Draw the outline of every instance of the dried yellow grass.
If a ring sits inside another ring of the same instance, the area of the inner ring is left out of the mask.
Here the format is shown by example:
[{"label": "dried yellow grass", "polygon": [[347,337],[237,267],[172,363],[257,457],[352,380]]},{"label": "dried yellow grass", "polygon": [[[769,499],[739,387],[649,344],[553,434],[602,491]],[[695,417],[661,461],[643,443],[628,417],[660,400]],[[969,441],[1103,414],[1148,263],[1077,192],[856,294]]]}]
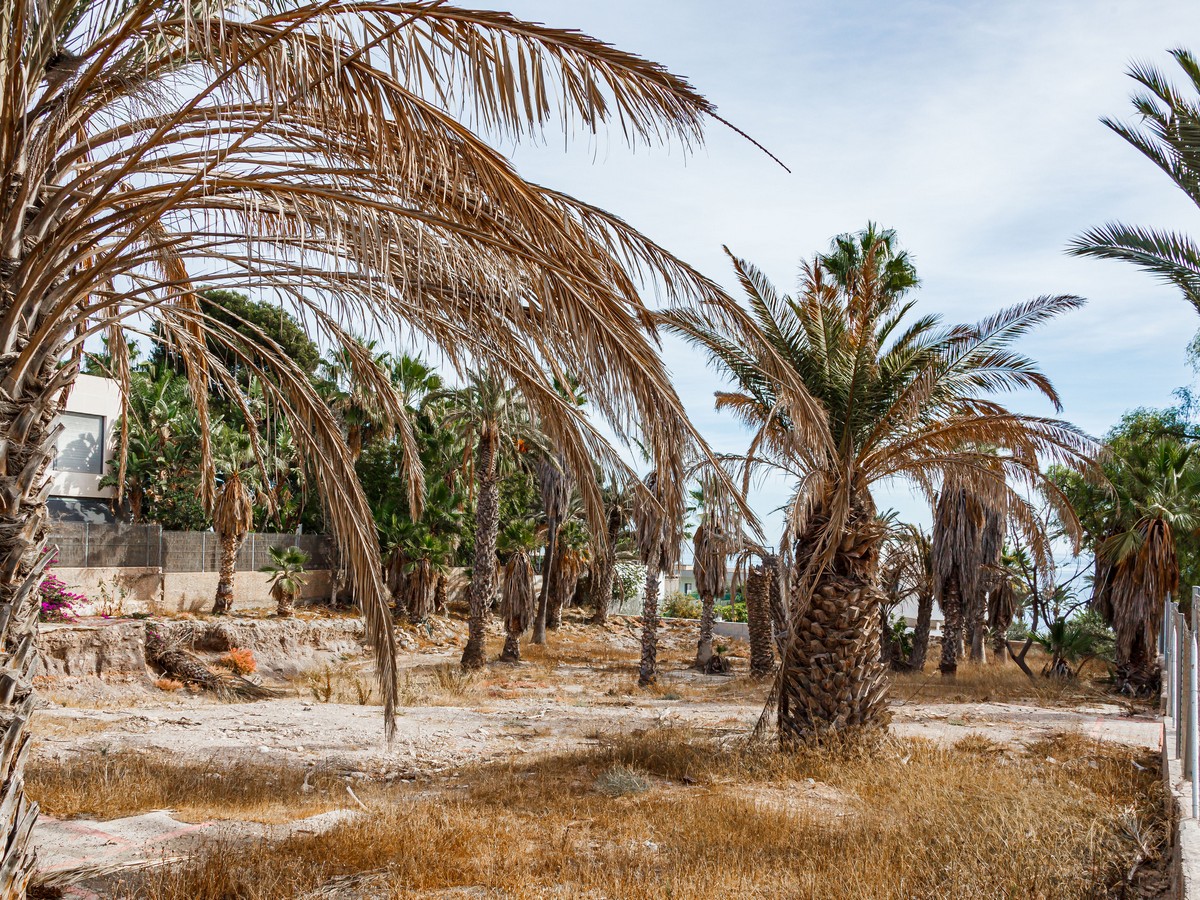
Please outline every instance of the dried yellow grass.
[{"label": "dried yellow grass", "polygon": [[[502,765],[466,769],[448,785],[356,788],[374,813],[320,835],[299,835],[275,844],[215,844],[183,866],[132,875],[107,896],[166,900],[302,896],[342,877],[359,886],[340,896],[425,897],[458,888],[509,898],[565,897],[676,898],[722,896],[897,900],[930,896],[977,900],[1009,897],[1063,900],[1113,896],[1132,870],[1133,891],[1155,886],[1156,864],[1139,856],[1162,843],[1164,823],[1154,760],[1138,751],[1066,734],[1019,752],[973,736],[950,748],[915,739],[893,741],[873,754],[812,752],[790,755],[692,731],[666,729],[608,738],[591,748]],[[620,769],[637,773],[647,789],[615,796],[596,787],[605,773]],[[206,796],[215,809],[251,800],[219,786]],[[47,800],[44,766],[36,766],[29,792]],[[140,778],[129,782],[128,795],[146,791],[146,803],[164,801]],[[266,792],[249,777],[239,785],[252,795]]]}]

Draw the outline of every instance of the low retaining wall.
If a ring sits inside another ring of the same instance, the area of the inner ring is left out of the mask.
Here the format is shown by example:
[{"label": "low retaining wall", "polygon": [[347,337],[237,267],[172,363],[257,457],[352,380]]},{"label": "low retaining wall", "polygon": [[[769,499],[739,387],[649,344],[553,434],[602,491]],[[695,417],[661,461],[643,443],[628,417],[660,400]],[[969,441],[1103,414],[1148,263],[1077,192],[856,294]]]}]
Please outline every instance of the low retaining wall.
[{"label": "low retaining wall", "polygon": [[1192,817],[1191,800],[1191,783],[1183,778],[1183,759],[1173,757],[1177,738],[1172,717],[1164,716],[1162,767],[1167,796],[1168,812],[1171,822],[1169,851],[1170,855],[1171,888],[1169,896],[1175,900],[1200,900],[1200,820]]},{"label": "low retaining wall", "polygon": [[[81,568],[55,567],[52,572],[73,591],[85,595],[89,602],[77,611],[84,615],[103,614],[116,615],[140,612],[154,614],[204,611],[212,606],[219,575],[215,572],[164,572],[161,568],[117,567],[93,567]],[[270,596],[270,574],[254,571],[241,571],[234,574],[234,609],[270,608],[275,605]],[[306,582],[301,595],[302,600],[324,599],[330,596],[332,573],[328,570],[313,570],[306,573]]]}]

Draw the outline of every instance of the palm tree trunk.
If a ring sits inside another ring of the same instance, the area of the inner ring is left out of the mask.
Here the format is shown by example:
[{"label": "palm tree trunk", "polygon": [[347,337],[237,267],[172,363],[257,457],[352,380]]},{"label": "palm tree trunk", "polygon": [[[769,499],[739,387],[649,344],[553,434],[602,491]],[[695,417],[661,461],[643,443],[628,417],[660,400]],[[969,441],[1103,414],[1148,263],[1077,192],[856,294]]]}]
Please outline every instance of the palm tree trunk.
[{"label": "palm tree trunk", "polygon": [[557,552],[557,522],[552,518],[548,523],[547,546],[543,557],[542,576],[537,612],[530,641],[534,644],[545,644],[549,596]]},{"label": "palm tree trunk", "polygon": [[660,587],[659,580],[661,573],[660,554],[654,554],[653,558],[646,568],[646,575],[642,622],[641,655],[638,685],[644,687],[654,683],[657,676],[657,629],[660,621],[658,612]]},{"label": "palm tree trunk", "polygon": [[606,553],[601,557],[591,593],[594,609],[590,623],[596,625],[602,625],[607,622],[615,577],[615,561]]},{"label": "palm tree trunk", "polygon": [[227,615],[232,609],[234,598],[233,584],[238,554],[246,535],[234,533],[228,534],[223,533],[219,536],[220,546],[219,576],[212,615]]},{"label": "palm tree trunk", "polygon": [[290,590],[285,590],[281,589],[276,597],[277,603],[277,609],[276,613],[277,617],[284,618],[292,617],[294,615],[295,593]]},{"label": "palm tree trunk", "polygon": [[746,601],[750,649],[750,674],[757,678],[766,676],[774,669],[775,661],[772,643],[772,625],[770,603],[771,586],[774,579],[772,570],[765,566],[756,566],[748,573],[744,589]]},{"label": "palm tree trunk", "polygon": [[697,653],[694,666],[699,669],[703,670],[713,655],[713,629],[715,617],[715,596],[710,593],[703,593],[701,597],[701,612]]},{"label": "palm tree trunk", "polygon": [[981,589],[977,596],[970,597],[964,607],[965,629],[968,638],[969,658],[972,663],[984,663],[986,658],[985,644],[987,613],[986,596]]},{"label": "palm tree trunk", "polygon": [[494,433],[484,429],[479,438],[477,467],[478,489],[474,559],[469,605],[468,639],[461,661],[463,669],[481,668],[485,663],[485,644],[486,622],[496,596],[496,544],[499,522],[497,464],[497,441]]},{"label": "palm tree trunk", "polygon": [[30,375],[15,396],[0,391],[0,504],[0,643],[0,719],[5,724],[0,743],[0,899],[13,900],[24,897],[37,860],[30,838],[39,807],[25,796],[23,772],[30,746],[29,723],[35,701],[33,682],[38,666],[36,643],[39,606],[37,588],[51,555],[45,550],[48,529],[45,502],[46,473],[54,453],[53,423],[65,374],[50,362]]},{"label": "palm tree trunk", "polygon": [[[777,726],[783,748],[848,737],[869,737],[886,727],[889,717],[886,702],[886,677],[880,658],[878,634],[878,609],[882,596],[874,582],[882,533],[871,510],[864,505],[850,520],[833,559],[816,582],[810,603],[792,610],[793,633],[787,644],[779,690]],[[797,540],[793,578],[799,579],[817,542],[813,534],[804,534]],[[813,532],[826,525],[815,517],[809,527]],[[800,591],[795,590],[793,603],[797,605]]]},{"label": "palm tree trunk", "polygon": [[933,601],[932,594],[923,594],[918,597],[918,614],[913,636],[913,644],[909,659],[910,668],[915,671],[923,671],[927,658]]},{"label": "palm tree trunk", "polygon": [[942,645],[942,654],[939,670],[942,675],[952,677],[956,675],[959,649],[961,644],[962,626],[962,598],[960,593],[957,575],[953,575],[946,581],[941,602],[944,619]]},{"label": "palm tree trunk", "polygon": [[776,649],[782,659],[789,629],[789,614],[782,598],[782,587],[784,575],[780,570],[779,557],[775,555],[769,555],[764,560],[764,566],[769,569],[771,576],[769,584],[769,599],[772,628]]},{"label": "palm tree trunk", "polygon": [[439,572],[437,578],[434,595],[434,612],[440,615],[444,615],[447,610],[448,578],[446,572]]}]

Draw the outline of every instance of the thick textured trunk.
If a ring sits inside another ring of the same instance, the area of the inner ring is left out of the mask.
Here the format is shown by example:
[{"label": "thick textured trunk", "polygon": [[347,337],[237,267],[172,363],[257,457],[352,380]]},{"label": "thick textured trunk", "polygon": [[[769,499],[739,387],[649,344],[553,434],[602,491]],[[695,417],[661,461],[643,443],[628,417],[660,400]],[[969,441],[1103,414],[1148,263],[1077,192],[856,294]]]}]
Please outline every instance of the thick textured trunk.
[{"label": "thick textured trunk", "polygon": [[701,594],[701,612],[696,660],[694,664],[696,668],[703,670],[713,655],[713,628],[715,617],[715,597],[710,593]]},{"label": "thick textured trunk", "polygon": [[917,621],[914,629],[912,649],[909,658],[909,667],[915,671],[923,671],[927,657],[932,614],[933,598],[931,594],[923,594],[918,597],[918,608]]},{"label": "thick textured trunk", "polygon": [[499,518],[498,501],[498,483],[496,471],[497,442],[494,435],[485,430],[480,438],[477,464],[478,492],[473,570],[469,601],[468,640],[460,664],[466,669],[481,668],[485,663],[485,643],[486,621],[496,598],[496,544]]},{"label": "thick textured trunk", "polygon": [[656,682],[657,672],[657,630],[659,623],[659,598],[660,588],[659,581],[661,569],[657,554],[647,565],[643,608],[641,646],[641,657],[639,671],[639,686],[647,686]]},{"label": "thick textured trunk", "polygon": [[276,616],[283,618],[294,616],[295,592],[293,591],[280,588],[275,591],[275,599],[277,603]]},{"label": "thick textured trunk", "polygon": [[769,596],[772,629],[776,648],[781,659],[783,657],[789,631],[789,613],[782,598],[783,579],[787,576],[780,569],[780,562],[778,556],[770,555],[764,559],[764,566],[768,568],[771,574]]},{"label": "thick textured trunk", "polygon": [[233,585],[238,553],[245,539],[245,534],[232,533],[228,534],[223,533],[219,535],[220,545],[219,576],[212,614],[217,615],[227,614],[232,610],[234,599]]},{"label": "thick textured trunk", "polygon": [[434,612],[439,615],[443,615],[447,612],[448,594],[448,579],[445,572],[440,572],[437,577],[434,595]]},{"label": "thick textured trunk", "polygon": [[944,622],[943,627],[942,652],[939,670],[942,675],[951,677],[956,676],[959,650],[962,642],[963,617],[962,599],[956,574],[952,575],[946,582],[941,600]]},{"label": "thick textured trunk", "polygon": [[[792,592],[792,633],[783,662],[779,694],[778,723],[781,745],[786,748],[814,742],[870,737],[887,726],[886,679],[880,660],[878,633],[878,607],[882,596],[875,583],[879,545],[883,536],[868,500],[863,500],[850,519],[832,560],[815,584],[809,602],[804,604],[800,583]],[[826,520],[814,516],[807,532],[797,539],[793,576],[798,583]]]},{"label": "thick textured trunk", "polygon": [[[48,529],[45,502],[48,489],[46,473],[54,451],[53,419],[58,410],[57,398],[63,386],[62,373],[49,364],[38,373],[31,374],[15,397],[0,391],[0,538],[0,680],[0,829],[0,899],[11,900],[24,897],[37,860],[30,838],[39,807],[25,796],[23,773],[29,747],[29,721],[34,705],[33,677],[37,674],[38,658],[35,647],[39,609],[38,588],[50,555],[44,546]],[[0,375],[8,369],[0,364]]]},{"label": "thick textured trunk", "polygon": [[552,519],[548,524],[547,544],[543,559],[541,587],[539,592],[538,607],[530,640],[535,644],[545,644],[549,598],[552,585],[553,572],[555,567],[557,547],[557,522]]},{"label": "thick textured trunk", "polygon": [[615,561],[606,553],[600,560],[598,570],[594,576],[594,582],[591,592],[594,609],[590,622],[596,625],[601,625],[607,623],[611,601],[615,576]]},{"label": "thick textured trunk", "polygon": [[767,675],[774,669],[775,661],[772,645],[772,625],[770,603],[770,595],[773,573],[768,566],[755,566],[748,572],[745,587],[745,592],[750,648],[750,672],[752,676],[761,678]]},{"label": "thick textured trunk", "polygon": [[986,661],[985,642],[987,626],[987,608],[986,597],[982,590],[977,595],[968,599],[964,606],[964,616],[965,620],[964,629],[970,662],[981,663]]}]

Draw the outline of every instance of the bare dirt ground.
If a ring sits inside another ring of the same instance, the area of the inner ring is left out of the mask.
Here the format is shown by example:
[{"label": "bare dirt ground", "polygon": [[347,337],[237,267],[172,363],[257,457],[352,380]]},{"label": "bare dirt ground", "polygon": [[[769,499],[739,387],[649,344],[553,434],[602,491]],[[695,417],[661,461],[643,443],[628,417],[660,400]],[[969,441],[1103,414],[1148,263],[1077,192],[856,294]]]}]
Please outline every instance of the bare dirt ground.
[{"label": "bare dirt ground", "polygon": [[[750,733],[761,713],[767,686],[747,677],[748,648],[741,641],[725,640],[734,675],[708,677],[688,668],[696,640],[691,625],[669,623],[660,635],[660,683],[648,691],[636,688],[637,620],[618,618],[603,630],[569,619],[545,647],[525,646],[526,661],[517,666],[494,664],[475,676],[463,676],[455,665],[464,630],[460,622],[443,620],[422,630],[410,629],[401,663],[401,704],[394,743],[384,742],[381,710],[365,658],[343,650],[313,658],[309,669],[289,679],[264,678],[284,694],[280,699],[250,703],[225,703],[208,696],[155,688],[150,677],[57,676],[42,685],[49,702],[36,713],[32,767],[57,765],[92,770],[125,753],[211,766],[218,772],[243,761],[304,771],[304,790],[311,776],[335,776],[350,787],[345,796],[329,801],[338,808],[290,822],[185,821],[164,809],[102,822],[90,818],[45,816],[37,832],[43,869],[115,864],[187,853],[200,838],[219,833],[260,839],[322,830],[362,811],[355,785],[410,783],[414,786],[452,783],[465,768],[593,747],[612,734],[635,734],[676,727],[730,741]],[[1065,734],[1154,750],[1162,733],[1154,710],[1113,702],[1100,691],[1075,685],[1063,690],[1023,689],[1023,679],[1008,666],[964,679],[962,693],[947,689],[936,676],[905,675],[893,686],[893,734],[954,746],[972,734],[1002,747],[1028,747]],[[282,670],[268,648],[259,652],[262,672]],[[762,785],[754,789],[772,802],[783,788]],[[81,887],[67,896],[104,896]],[[490,655],[497,655],[502,636],[495,632]]]}]

